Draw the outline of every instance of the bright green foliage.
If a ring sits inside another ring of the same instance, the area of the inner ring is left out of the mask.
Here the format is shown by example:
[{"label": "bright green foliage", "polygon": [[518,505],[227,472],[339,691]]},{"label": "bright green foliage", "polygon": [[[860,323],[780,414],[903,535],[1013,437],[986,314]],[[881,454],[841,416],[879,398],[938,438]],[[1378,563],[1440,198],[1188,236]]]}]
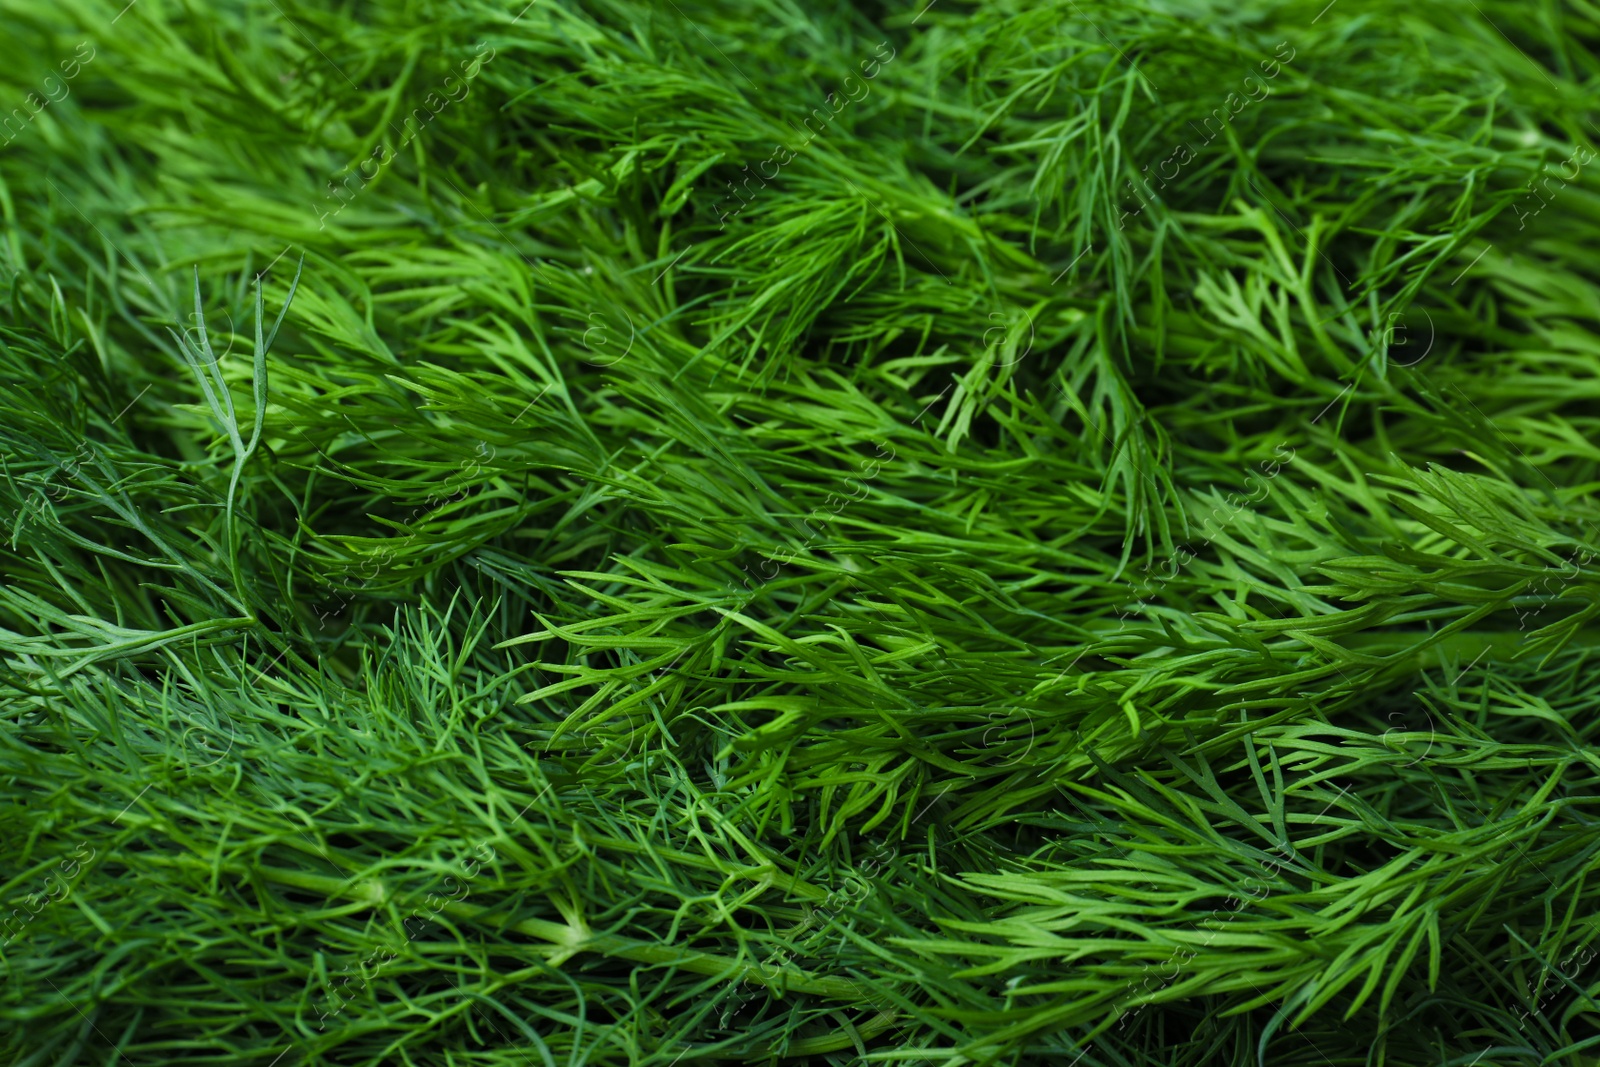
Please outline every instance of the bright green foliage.
[{"label": "bright green foliage", "polygon": [[1237,3],[1206,0],[940,0],[930,7],[758,0],[409,0],[399,3],[0,0],[0,519],[0,1045],[16,1065],[537,1065],[714,1063],[1591,1065],[1600,1061],[1600,759],[1600,507],[1600,201],[1594,179],[1600,12],[1589,0]]}]

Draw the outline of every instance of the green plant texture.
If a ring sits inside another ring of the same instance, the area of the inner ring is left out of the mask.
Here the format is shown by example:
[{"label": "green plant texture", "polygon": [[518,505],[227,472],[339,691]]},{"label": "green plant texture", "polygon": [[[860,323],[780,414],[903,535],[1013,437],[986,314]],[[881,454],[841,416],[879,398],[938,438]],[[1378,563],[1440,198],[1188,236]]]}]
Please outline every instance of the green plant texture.
[{"label": "green plant texture", "polygon": [[1600,285],[1600,7],[1591,0],[913,0],[215,0],[0,0],[0,1053],[16,1067],[546,1067],[738,1064],[1054,1067],[1596,1067],[1600,1053]]}]

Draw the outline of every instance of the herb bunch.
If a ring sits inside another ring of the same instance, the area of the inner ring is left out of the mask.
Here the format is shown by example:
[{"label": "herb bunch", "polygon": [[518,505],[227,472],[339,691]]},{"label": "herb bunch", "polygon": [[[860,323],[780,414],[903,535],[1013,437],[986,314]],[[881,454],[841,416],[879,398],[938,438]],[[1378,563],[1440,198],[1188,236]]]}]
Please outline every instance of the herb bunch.
[{"label": "herb bunch", "polygon": [[1600,1041],[1597,792],[1600,426],[1600,200],[1591,188],[1600,16],[1589,4],[942,0],[934,5],[416,0],[401,5],[0,0],[12,57],[0,79],[0,533],[0,1044],[17,1064],[1064,1064],[1591,1064]]}]

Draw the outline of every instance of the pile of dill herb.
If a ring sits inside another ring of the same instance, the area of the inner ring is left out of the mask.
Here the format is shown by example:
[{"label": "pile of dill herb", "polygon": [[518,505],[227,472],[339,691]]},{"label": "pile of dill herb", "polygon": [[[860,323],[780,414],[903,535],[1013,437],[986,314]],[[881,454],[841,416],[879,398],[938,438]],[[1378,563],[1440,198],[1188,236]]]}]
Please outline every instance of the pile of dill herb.
[{"label": "pile of dill herb", "polygon": [[916,0],[910,4],[709,0],[220,0],[0,0],[0,1045],[11,1064],[495,1067],[724,1064],[1588,1066],[1600,1063],[1600,559],[1600,203],[1595,176],[1600,10],[1592,1]]}]

